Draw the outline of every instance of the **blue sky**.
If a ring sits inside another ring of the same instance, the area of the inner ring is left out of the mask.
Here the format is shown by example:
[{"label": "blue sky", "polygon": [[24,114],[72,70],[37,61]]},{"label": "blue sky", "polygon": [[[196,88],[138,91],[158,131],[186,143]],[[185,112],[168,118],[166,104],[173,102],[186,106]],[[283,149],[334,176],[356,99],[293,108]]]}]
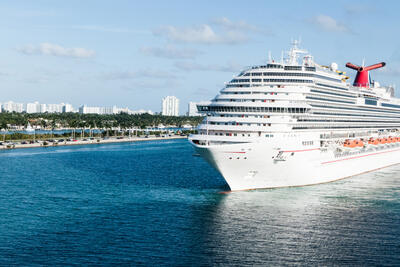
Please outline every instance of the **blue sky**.
[{"label": "blue sky", "polygon": [[83,104],[102,106],[116,105],[133,109],[149,109],[160,112],[161,98],[167,95],[176,95],[181,101],[180,113],[186,112],[188,101],[209,100],[236,74],[244,67],[265,63],[270,49],[274,58],[280,59],[281,51],[289,49],[290,39],[301,37],[303,47],[313,54],[316,61],[321,64],[338,63],[341,70],[348,61],[359,65],[364,58],[367,65],[382,61],[388,63],[384,70],[372,72],[373,78],[384,84],[400,84],[400,41],[398,12],[400,8],[400,1],[238,1],[88,1],[0,1],[0,29],[2,38],[0,44],[0,101],[55,103],[68,102],[77,107]]}]

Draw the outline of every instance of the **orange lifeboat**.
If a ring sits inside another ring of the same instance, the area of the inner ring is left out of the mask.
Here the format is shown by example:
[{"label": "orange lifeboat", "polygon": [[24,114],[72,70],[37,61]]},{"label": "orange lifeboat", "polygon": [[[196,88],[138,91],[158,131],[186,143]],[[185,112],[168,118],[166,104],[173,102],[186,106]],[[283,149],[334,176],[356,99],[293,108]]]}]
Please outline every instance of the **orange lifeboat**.
[{"label": "orange lifeboat", "polygon": [[354,140],[354,146],[357,147],[363,147],[364,144],[362,140]]},{"label": "orange lifeboat", "polygon": [[343,147],[350,147],[351,143],[350,140],[347,139],[345,140],[343,145],[345,146]]},{"label": "orange lifeboat", "polygon": [[371,137],[368,139],[368,144],[375,144],[376,139],[375,139]]},{"label": "orange lifeboat", "polygon": [[345,140],[344,145],[343,143],[344,147],[354,148],[355,147],[362,147],[364,146],[364,142],[361,140]]},{"label": "orange lifeboat", "polygon": [[356,145],[355,146],[355,141],[353,140],[347,140],[349,139],[345,140],[344,145],[346,147],[354,148]]},{"label": "orange lifeboat", "polygon": [[371,137],[368,142],[368,144],[378,145],[379,143],[379,139],[375,139]]}]

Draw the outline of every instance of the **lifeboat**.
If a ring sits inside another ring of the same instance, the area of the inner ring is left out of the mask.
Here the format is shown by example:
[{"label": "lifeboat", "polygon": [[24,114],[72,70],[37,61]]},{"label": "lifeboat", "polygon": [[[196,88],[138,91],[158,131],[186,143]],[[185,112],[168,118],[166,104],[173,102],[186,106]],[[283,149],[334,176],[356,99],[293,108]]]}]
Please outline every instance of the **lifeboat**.
[{"label": "lifeboat", "polygon": [[377,140],[371,137],[368,139],[368,144],[371,144],[376,145],[377,144]]},{"label": "lifeboat", "polygon": [[384,144],[389,143],[389,142],[388,138],[383,138],[383,142],[382,143]]},{"label": "lifeboat", "polygon": [[345,140],[344,145],[343,143],[344,147],[354,148],[357,147],[362,147],[364,146],[364,142],[361,140]]},{"label": "lifeboat", "polygon": [[355,146],[355,141],[353,140],[345,140],[344,145],[344,147],[354,148],[356,145]]},{"label": "lifeboat", "polygon": [[350,147],[351,142],[349,142],[351,141],[347,139],[345,140],[343,145],[345,146],[343,147]]},{"label": "lifeboat", "polygon": [[375,139],[371,137],[368,142],[368,144],[378,145],[380,143],[379,140],[380,139]]},{"label": "lifeboat", "polygon": [[364,145],[363,141],[361,140],[354,140],[354,143],[355,147],[363,147]]}]

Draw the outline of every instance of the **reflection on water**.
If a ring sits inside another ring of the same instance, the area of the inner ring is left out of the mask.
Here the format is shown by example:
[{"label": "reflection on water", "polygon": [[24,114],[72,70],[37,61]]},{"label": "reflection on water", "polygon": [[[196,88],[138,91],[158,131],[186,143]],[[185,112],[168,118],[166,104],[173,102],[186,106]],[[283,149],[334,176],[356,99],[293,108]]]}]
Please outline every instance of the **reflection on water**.
[{"label": "reflection on water", "polygon": [[221,177],[200,158],[191,156],[193,151],[185,140],[125,144],[27,149],[0,153],[0,265],[21,264],[64,264],[195,265],[376,265],[400,265],[400,165],[337,182],[315,186],[219,194],[228,189]]},{"label": "reflection on water", "polygon": [[[206,208],[210,213],[202,223],[203,229],[199,246],[204,254],[211,255],[208,263],[261,265],[266,262],[276,264],[302,264],[325,265],[338,264],[345,265],[350,264],[365,265],[400,264],[400,167],[396,166],[376,173],[372,173],[329,184],[306,187],[238,192],[224,195],[215,208]],[[202,211],[193,218],[204,218]],[[195,220],[194,225],[200,223]]]}]

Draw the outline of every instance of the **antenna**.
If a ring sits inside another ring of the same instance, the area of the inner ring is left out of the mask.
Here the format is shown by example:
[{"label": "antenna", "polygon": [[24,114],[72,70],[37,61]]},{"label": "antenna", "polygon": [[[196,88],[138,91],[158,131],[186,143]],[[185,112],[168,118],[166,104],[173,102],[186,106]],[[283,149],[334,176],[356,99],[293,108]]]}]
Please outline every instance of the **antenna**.
[{"label": "antenna", "polygon": [[272,61],[271,51],[268,52],[268,58],[270,64]]}]

